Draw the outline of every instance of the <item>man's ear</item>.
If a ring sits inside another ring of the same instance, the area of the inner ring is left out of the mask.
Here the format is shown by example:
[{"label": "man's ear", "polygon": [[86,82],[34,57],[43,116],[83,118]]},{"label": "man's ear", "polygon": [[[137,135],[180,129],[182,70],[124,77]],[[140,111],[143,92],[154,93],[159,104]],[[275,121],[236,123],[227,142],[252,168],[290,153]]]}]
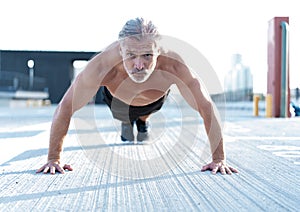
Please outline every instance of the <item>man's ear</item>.
[{"label": "man's ear", "polygon": [[119,52],[122,57],[123,54],[122,48],[123,42],[122,41],[119,41]]},{"label": "man's ear", "polygon": [[158,55],[162,54],[161,53],[161,48],[158,44],[158,43],[155,42],[154,46],[155,44],[155,50],[156,50]]},{"label": "man's ear", "polygon": [[161,48],[159,48],[157,50],[159,56],[161,53]]},{"label": "man's ear", "polygon": [[161,55],[161,49],[159,48],[156,49],[156,54],[157,56]]},{"label": "man's ear", "polygon": [[122,57],[122,50],[120,45],[119,47],[119,52]]}]

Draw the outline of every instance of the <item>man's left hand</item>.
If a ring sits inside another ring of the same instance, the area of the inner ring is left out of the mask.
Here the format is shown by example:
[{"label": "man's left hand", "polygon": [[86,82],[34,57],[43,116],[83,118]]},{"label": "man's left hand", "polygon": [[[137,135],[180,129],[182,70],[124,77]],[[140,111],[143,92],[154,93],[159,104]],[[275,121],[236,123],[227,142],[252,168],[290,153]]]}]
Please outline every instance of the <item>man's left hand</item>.
[{"label": "man's left hand", "polygon": [[212,174],[216,174],[218,171],[222,173],[223,175],[227,174],[231,175],[233,173],[238,173],[238,170],[230,166],[229,167],[223,159],[222,161],[216,162],[212,162],[202,167],[201,171],[205,171],[210,170]]}]

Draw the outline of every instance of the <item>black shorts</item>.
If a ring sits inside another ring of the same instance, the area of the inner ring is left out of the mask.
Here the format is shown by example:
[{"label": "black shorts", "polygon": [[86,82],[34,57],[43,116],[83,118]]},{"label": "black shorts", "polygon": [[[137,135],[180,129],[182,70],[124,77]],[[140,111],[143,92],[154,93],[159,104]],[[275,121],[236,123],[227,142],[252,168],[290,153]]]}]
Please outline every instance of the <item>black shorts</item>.
[{"label": "black shorts", "polygon": [[119,120],[123,122],[131,122],[136,120],[141,116],[149,115],[160,110],[164,103],[166,98],[168,95],[169,91],[167,92],[168,93],[156,101],[148,105],[144,106],[133,106],[129,105],[122,101],[112,96],[110,92],[105,86],[101,86],[101,88],[100,89],[103,95],[103,100],[109,107],[111,111],[114,118]]}]

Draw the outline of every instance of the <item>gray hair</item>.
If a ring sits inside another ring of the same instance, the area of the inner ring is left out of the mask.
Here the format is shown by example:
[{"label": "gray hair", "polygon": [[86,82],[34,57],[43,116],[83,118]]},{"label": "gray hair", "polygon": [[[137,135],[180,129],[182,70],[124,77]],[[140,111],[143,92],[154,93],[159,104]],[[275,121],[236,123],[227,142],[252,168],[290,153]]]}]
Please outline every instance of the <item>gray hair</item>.
[{"label": "gray hair", "polygon": [[151,21],[147,21],[142,18],[136,18],[128,21],[126,23],[123,27],[121,31],[119,33],[119,39],[122,39],[130,36],[134,36],[138,38],[140,38],[146,35],[149,35],[153,37],[154,38],[159,38],[159,34],[157,28]]}]

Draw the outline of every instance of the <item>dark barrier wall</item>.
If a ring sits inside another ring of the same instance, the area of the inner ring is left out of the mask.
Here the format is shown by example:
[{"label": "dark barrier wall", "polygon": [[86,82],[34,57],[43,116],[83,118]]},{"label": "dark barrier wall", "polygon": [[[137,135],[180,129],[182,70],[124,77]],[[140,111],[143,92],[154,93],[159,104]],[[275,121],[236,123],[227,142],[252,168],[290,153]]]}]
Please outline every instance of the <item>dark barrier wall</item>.
[{"label": "dark barrier wall", "polygon": [[34,60],[34,76],[46,78],[48,90],[50,96],[49,98],[52,103],[58,103],[61,99],[69,86],[73,77],[73,61],[78,60],[88,60],[94,56],[97,52],[66,52],[44,51],[22,51],[0,50],[0,71],[13,72],[19,72],[23,74],[29,74],[28,60]]}]

